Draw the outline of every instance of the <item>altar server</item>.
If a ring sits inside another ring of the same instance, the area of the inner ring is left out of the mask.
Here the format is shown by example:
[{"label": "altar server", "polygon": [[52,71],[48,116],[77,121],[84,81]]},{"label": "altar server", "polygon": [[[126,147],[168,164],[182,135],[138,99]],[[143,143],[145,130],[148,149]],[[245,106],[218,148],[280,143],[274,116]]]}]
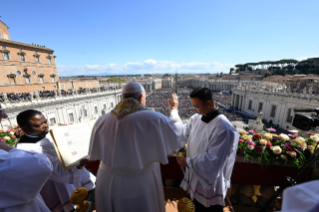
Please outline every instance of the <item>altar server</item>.
[{"label": "altar server", "polygon": [[[91,138],[90,151],[91,160],[101,160],[100,168],[97,175],[96,196],[95,194],[97,212],[127,212],[131,211],[146,212],[165,212],[163,189],[159,163],[168,164],[167,156],[180,147],[179,140],[178,140],[182,133],[183,128],[182,124],[168,118],[162,114],[150,110],[145,106],[146,102],[146,94],[144,89],[139,83],[129,82],[123,89],[123,100],[110,112],[98,119],[94,127]],[[177,103],[173,110],[177,110]]]},{"label": "altar server", "polygon": [[[188,192],[198,211],[223,211],[224,201],[227,190],[230,186],[230,179],[235,160],[239,134],[226,117],[219,112],[218,108],[214,103],[211,92],[208,88],[195,88],[190,95],[192,104],[196,113],[189,120],[188,124],[184,126],[183,139],[184,144],[187,143],[187,158],[181,157],[176,158],[178,163],[185,171],[185,176],[180,186]],[[171,115],[177,117],[177,113],[172,112]]]},{"label": "altar server", "polygon": [[27,150],[29,151],[42,153],[47,156],[53,165],[53,171],[51,177],[44,186],[40,193],[50,210],[54,212],[69,212],[74,210],[74,205],[70,203],[70,197],[74,190],[79,187],[85,187],[88,191],[92,190],[95,186],[90,178],[90,174],[83,166],[89,161],[85,159],[82,160],[80,165],[64,171],[57,155],[54,145],[47,135],[49,131],[47,120],[41,112],[36,110],[27,110],[20,113],[17,117],[17,123],[22,128],[25,133],[21,138],[16,148]]},{"label": "altar server", "polygon": [[0,212],[50,212],[49,208],[47,207],[39,193],[45,183],[50,177],[52,170],[52,164],[45,155],[32,153],[12,148],[3,142],[0,142]]}]

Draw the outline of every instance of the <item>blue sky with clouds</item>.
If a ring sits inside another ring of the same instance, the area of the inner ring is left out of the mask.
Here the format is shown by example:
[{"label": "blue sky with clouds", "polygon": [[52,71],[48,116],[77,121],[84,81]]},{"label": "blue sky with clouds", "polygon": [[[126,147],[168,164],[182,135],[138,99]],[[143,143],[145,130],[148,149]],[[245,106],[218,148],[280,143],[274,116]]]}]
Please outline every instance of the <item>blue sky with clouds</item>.
[{"label": "blue sky with clouds", "polygon": [[74,75],[113,74],[170,73],[178,72],[191,73],[204,73],[229,72],[229,68],[235,64],[268,60],[277,60],[285,58],[301,59],[309,57],[319,56],[319,29],[318,25],[319,15],[318,11],[319,5],[319,0],[239,0],[191,0],[105,0],[101,1],[65,0],[46,1],[36,0],[20,1],[14,0],[7,1],[0,0],[1,20],[9,26],[11,39],[22,42],[44,45],[55,50],[57,66],[60,76]]}]

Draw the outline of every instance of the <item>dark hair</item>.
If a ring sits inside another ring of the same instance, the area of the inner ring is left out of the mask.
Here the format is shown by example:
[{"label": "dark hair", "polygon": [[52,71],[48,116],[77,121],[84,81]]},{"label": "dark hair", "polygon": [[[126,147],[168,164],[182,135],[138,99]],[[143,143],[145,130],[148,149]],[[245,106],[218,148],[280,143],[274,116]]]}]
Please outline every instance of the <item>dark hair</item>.
[{"label": "dark hair", "polygon": [[37,110],[30,109],[19,113],[17,116],[17,122],[20,127],[29,126],[30,122],[29,121],[30,118],[36,115],[42,114],[41,112]]},{"label": "dark hair", "polygon": [[208,88],[204,87],[197,87],[199,88],[195,88],[190,94],[190,98],[197,98],[204,103],[205,103],[209,100],[213,102],[213,97],[211,92]]}]

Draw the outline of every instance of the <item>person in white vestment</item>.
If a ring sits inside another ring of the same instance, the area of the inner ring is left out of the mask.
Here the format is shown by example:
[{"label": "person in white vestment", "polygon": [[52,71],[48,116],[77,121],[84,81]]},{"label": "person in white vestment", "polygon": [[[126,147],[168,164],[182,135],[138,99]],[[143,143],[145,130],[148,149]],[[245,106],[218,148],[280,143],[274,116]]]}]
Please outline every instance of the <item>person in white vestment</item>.
[{"label": "person in white vestment", "polygon": [[[226,117],[219,112],[218,108],[214,103],[211,91],[207,88],[196,88],[190,93],[191,103],[196,113],[190,118],[188,123],[184,127],[182,144],[187,144],[187,153],[186,157],[178,157],[177,162],[181,168],[185,169],[185,175],[180,185],[184,190],[188,192],[195,205],[197,211],[223,211],[223,206],[225,206],[224,200],[227,190],[230,186],[230,180],[235,160],[239,134]],[[178,114],[171,111],[171,116],[178,118]],[[173,105],[170,101],[170,109]]]},{"label": "person in white vestment", "polygon": [[3,142],[0,142],[0,212],[50,212],[49,208],[47,207],[39,193],[43,186],[49,178],[52,172],[52,165],[48,158],[42,154],[33,153],[13,148]]},{"label": "person in white vestment", "polygon": [[316,181],[312,181],[293,186],[285,189],[283,193],[283,200],[281,212],[318,212],[319,210],[319,180],[314,180]]},{"label": "person in white vestment", "polygon": [[19,149],[23,149],[29,151],[42,153],[47,156],[53,165],[53,171],[51,176],[42,189],[40,193],[49,209],[54,212],[67,212],[74,211],[74,205],[70,201],[70,197],[75,189],[79,187],[85,187],[89,192],[94,194],[94,184],[90,178],[90,174],[84,167],[89,161],[86,159],[81,160],[81,164],[78,166],[64,171],[60,162],[53,143],[47,135],[49,128],[47,120],[41,112],[36,110],[27,110],[18,114],[17,118],[17,122],[25,134],[21,137],[17,147]]},{"label": "person in white vestment", "polygon": [[[146,94],[144,89],[139,83],[131,82],[123,87],[122,95],[123,99],[111,112],[104,115],[97,120],[92,132],[89,155],[91,160],[102,160],[98,171],[95,196],[97,212],[164,212],[165,210],[163,189],[159,163],[168,164],[167,156],[179,148],[179,139],[182,135],[183,125],[176,120],[172,120],[160,113],[150,110],[145,106],[146,102]],[[177,104],[173,109],[177,111]]]}]

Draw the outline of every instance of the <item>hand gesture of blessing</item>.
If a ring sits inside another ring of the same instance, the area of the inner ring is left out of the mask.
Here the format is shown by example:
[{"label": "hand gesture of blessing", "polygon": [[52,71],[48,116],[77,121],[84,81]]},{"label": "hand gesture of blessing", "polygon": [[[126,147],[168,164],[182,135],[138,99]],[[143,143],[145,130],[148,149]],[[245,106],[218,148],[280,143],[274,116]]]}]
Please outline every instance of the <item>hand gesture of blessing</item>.
[{"label": "hand gesture of blessing", "polygon": [[178,96],[174,93],[172,95],[172,100],[168,99],[169,109],[171,111],[175,109],[176,111],[178,108],[178,104],[179,104],[178,100]]}]

